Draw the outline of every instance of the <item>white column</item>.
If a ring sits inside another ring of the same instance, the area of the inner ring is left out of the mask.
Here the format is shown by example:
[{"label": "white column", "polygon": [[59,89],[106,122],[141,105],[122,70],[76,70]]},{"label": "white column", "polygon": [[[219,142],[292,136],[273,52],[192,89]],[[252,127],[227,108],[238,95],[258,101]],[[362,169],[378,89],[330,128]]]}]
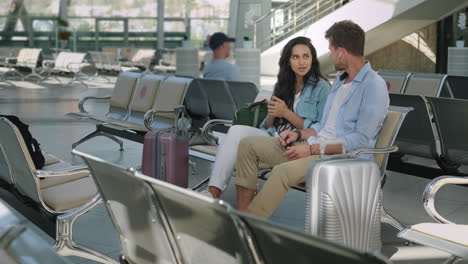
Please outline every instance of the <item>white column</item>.
[{"label": "white column", "polygon": [[164,2],[166,1],[162,0],[158,0],[157,5],[158,10],[157,11],[157,44],[158,54],[164,47]]}]

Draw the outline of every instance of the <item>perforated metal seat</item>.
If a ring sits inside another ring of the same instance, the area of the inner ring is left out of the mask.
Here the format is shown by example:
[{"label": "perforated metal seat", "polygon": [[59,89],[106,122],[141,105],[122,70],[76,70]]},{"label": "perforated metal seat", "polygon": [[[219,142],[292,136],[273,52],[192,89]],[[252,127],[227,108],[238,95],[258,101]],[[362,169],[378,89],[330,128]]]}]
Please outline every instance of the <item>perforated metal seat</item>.
[{"label": "perforated metal seat", "polygon": [[4,118],[0,118],[0,157],[1,167],[8,168],[0,174],[1,179],[9,184],[20,194],[35,202],[38,207],[56,217],[56,229],[55,246],[58,253],[65,256],[72,255],[78,256],[106,263],[114,263],[114,261],[106,256],[96,251],[75,244],[72,235],[73,223],[77,217],[87,212],[100,202],[100,197],[87,169],[82,167],[71,167],[54,171],[36,170],[35,166],[19,131],[11,122]]}]

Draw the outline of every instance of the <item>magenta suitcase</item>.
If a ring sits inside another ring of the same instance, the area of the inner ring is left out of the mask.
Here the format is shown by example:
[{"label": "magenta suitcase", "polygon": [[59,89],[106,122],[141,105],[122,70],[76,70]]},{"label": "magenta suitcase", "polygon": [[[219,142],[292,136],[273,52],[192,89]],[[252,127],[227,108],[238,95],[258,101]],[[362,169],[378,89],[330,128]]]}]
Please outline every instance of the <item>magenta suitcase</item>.
[{"label": "magenta suitcase", "polygon": [[188,187],[188,176],[189,172],[188,167],[189,162],[188,145],[188,140],[186,137],[177,135],[173,129],[155,129],[157,130],[147,132],[144,138],[142,165],[142,173],[149,176],[186,188]]}]

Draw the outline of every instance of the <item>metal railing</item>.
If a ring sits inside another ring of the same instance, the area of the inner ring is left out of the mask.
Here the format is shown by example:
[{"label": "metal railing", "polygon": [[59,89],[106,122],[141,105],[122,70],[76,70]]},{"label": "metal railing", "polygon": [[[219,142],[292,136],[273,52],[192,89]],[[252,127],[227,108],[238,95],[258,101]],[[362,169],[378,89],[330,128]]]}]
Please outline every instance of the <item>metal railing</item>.
[{"label": "metal railing", "polygon": [[343,0],[290,0],[290,1],[273,10],[269,13],[257,19],[254,24],[254,46],[262,50],[265,50],[293,34],[337,9],[349,1]]},{"label": "metal railing", "polygon": [[[23,25],[23,29],[4,30],[7,19],[14,19],[14,16],[4,15],[0,17],[0,46],[25,47],[34,47],[43,48],[45,51],[61,49],[70,49],[77,51],[99,50],[103,47],[125,47],[130,46],[144,48],[156,48],[157,42],[157,17],[105,17],[71,16],[67,18],[69,26],[63,29],[60,29],[57,16],[27,16],[26,20],[27,25]],[[165,48],[175,48],[180,46],[185,35],[191,36],[191,27],[192,21],[212,21],[223,22],[218,24],[227,24],[228,18],[204,17],[185,18],[175,17],[165,17],[165,24],[166,30],[164,35],[165,41]],[[60,30],[66,31],[70,33],[67,41],[60,37]],[[199,47],[204,40],[205,34],[201,40],[192,40],[193,44]]]}]

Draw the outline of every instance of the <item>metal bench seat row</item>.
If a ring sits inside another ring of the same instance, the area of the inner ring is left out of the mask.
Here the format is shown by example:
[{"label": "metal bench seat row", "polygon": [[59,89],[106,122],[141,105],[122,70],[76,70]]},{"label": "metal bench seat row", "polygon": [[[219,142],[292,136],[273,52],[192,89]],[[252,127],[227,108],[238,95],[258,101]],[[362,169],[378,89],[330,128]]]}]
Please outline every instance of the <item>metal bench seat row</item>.
[{"label": "metal bench seat row", "polygon": [[[194,126],[207,125],[214,122],[225,123],[229,124],[233,119],[236,111],[245,105],[253,102],[258,92],[258,90],[255,84],[251,82],[245,82],[214,80],[195,78],[192,82],[187,92],[185,100],[185,105],[188,113],[194,121]],[[210,123],[206,124],[206,120],[211,120]]]},{"label": "metal bench seat row", "polygon": [[379,71],[379,73],[385,80],[390,93],[395,94],[423,95],[433,97],[441,97],[463,99],[468,99],[468,76],[458,76],[442,74],[413,73],[409,72],[389,71]]},{"label": "metal bench seat row", "polygon": [[[399,146],[395,140],[401,128],[407,121],[403,122],[407,116],[414,109],[409,106],[397,106],[391,105],[388,111],[382,127],[378,134],[375,149],[357,149],[350,153],[349,152],[350,157],[359,155],[365,153],[369,153],[374,154],[375,162],[380,169],[380,173],[383,180],[385,176],[389,154],[398,150]],[[193,146],[191,149],[191,155],[206,159],[212,161],[216,160],[215,159],[218,146]],[[386,212],[382,206],[382,222],[387,223],[399,230],[403,230],[403,227],[399,222]],[[271,169],[272,168],[264,164],[260,164],[259,178],[266,180]],[[202,189],[209,181],[210,177],[208,177],[192,188],[196,190]],[[304,183],[302,183],[292,187],[293,188],[305,192],[307,191]]]},{"label": "metal bench seat row", "polygon": [[[90,56],[93,63],[97,70],[104,71],[116,72],[127,71],[139,71],[143,68],[145,73],[151,73],[150,69],[150,65],[154,57],[156,50],[152,49],[131,49],[131,52],[125,56],[119,58],[118,52],[114,50],[112,51],[105,50],[101,51],[89,51]],[[122,52],[126,50],[125,47]]]},{"label": "metal bench seat row", "polygon": [[[259,93],[258,89],[254,83],[248,82],[241,82],[199,79],[195,79],[190,88],[186,97],[185,103],[187,110],[193,121],[193,126],[201,129],[201,135],[206,138],[213,131],[217,131],[223,133],[227,132],[226,126],[230,126],[237,110],[255,101]],[[217,147],[210,140],[206,140],[205,144],[195,145],[191,146],[191,154],[198,157],[212,161],[216,155]]]},{"label": "metal bench seat row", "polygon": [[[35,78],[39,82],[47,80],[51,77],[51,73],[73,73],[73,78],[65,86],[69,85],[74,82],[78,82],[87,87],[87,85],[83,81],[82,69],[91,64],[85,62],[86,53],[70,52],[60,52],[54,60],[43,60],[41,65],[39,65],[42,55],[42,49],[38,48],[24,48],[19,51],[17,58],[7,58],[5,66],[0,68],[2,78],[5,80],[6,76],[14,73],[20,76],[24,80],[31,78]],[[31,69],[31,73],[24,75],[17,70],[18,67],[26,67]],[[62,84],[61,80],[54,76],[55,79]]]},{"label": "metal bench seat row", "polygon": [[454,264],[463,259],[468,259],[468,225],[464,224],[456,224],[442,216],[436,209],[435,204],[435,198],[438,191],[447,185],[455,184],[459,185],[464,184],[468,184],[468,177],[444,176],[440,176],[429,183],[425,189],[422,197],[424,209],[437,223],[419,223],[407,228],[399,233],[398,236],[425,246],[430,246],[442,250],[451,254],[451,257],[444,262]]},{"label": "metal bench seat row", "polygon": [[[122,149],[123,145],[121,140],[117,139],[114,135],[118,136],[139,142],[143,142],[143,136],[149,130],[145,125],[146,115],[151,112],[152,121],[149,128],[156,127],[160,128],[171,127],[175,121],[175,114],[166,111],[172,110],[183,103],[187,87],[190,83],[191,79],[179,77],[166,77],[161,75],[143,74],[132,72],[121,72],[118,77],[111,96],[101,97],[86,97],[81,99],[78,106],[80,112],[65,114],[68,116],[96,124],[96,130],[73,144],[73,148],[82,143],[96,136],[103,135],[119,143]],[[88,113],[85,109],[85,102],[92,99],[105,99],[110,100],[108,113],[104,114],[98,114]]]},{"label": "metal bench seat row", "polygon": [[[432,178],[448,173],[453,175],[464,174],[468,172],[463,166],[468,165],[468,141],[466,136],[468,133],[468,127],[462,119],[468,115],[468,100],[433,97],[427,97],[420,95],[408,95],[390,94],[390,101],[392,105],[413,107],[415,110],[408,114],[407,120],[402,126],[396,140],[396,144],[399,148],[399,153],[392,155],[390,163],[390,169],[403,172],[414,175]],[[421,162],[417,160],[411,159],[411,157],[425,158],[421,161],[427,161],[430,163]]]},{"label": "metal bench seat row", "polygon": [[0,257],[5,264],[20,264],[32,259],[36,263],[50,263],[65,264],[70,262],[66,261],[64,257],[59,256],[47,242],[32,230],[25,225],[24,221],[20,220],[5,204],[3,201],[0,201]]},{"label": "metal bench seat row", "polygon": [[389,71],[382,71],[382,70],[378,72],[381,77],[386,81],[389,93],[396,94],[422,95],[427,96],[437,97],[441,94],[445,81],[446,83],[447,75],[445,74],[438,74],[416,73],[407,72]]},{"label": "metal bench seat row", "polygon": [[[122,141],[117,139],[114,135],[142,143],[144,134],[151,129],[172,127],[176,121],[176,114],[170,112],[185,103],[188,114],[196,119],[201,116],[203,120],[218,118],[231,120],[237,108],[237,102],[242,103],[253,100],[257,91],[255,85],[251,83],[236,82],[230,86],[236,90],[237,95],[233,97],[226,82],[222,81],[194,79],[176,76],[165,77],[161,75],[145,74],[130,72],[121,72],[118,77],[112,95],[107,97],[86,97],[81,100],[78,107],[80,112],[66,114],[69,116],[96,124],[96,131],[90,134],[73,144],[73,148],[91,138],[101,135],[107,136],[122,146]],[[85,102],[92,99],[110,99],[109,109],[106,114],[90,114],[84,108]],[[246,93],[241,95],[237,93]]]},{"label": "metal bench seat row", "polygon": [[[281,263],[387,263],[384,259],[377,257],[370,253],[365,254],[319,238],[287,229],[260,219],[236,211],[225,202],[209,198],[188,190],[145,176],[131,169],[127,169],[81,152],[75,150],[72,152],[82,157],[91,169],[96,183],[120,238],[122,248],[121,263],[133,264],[160,263]],[[131,190],[131,195],[121,189]]]},{"label": "metal bench seat row", "polygon": [[[31,77],[35,77],[40,79],[42,78],[36,71],[41,55],[42,49],[28,48],[22,48],[19,52],[17,57],[13,57],[5,58],[4,65],[3,67],[0,67],[0,71],[2,72],[2,80],[8,83],[13,86],[13,84],[5,80],[7,75],[15,74],[19,76],[23,81]],[[18,66],[19,67],[31,68],[31,74],[24,75],[17,70]]]},{"label": "metal bench seat row", "polygon": [[[69,52],[63,51],[58,54],[55,60],[44,60],[42,63],[42,69],[41,74],[47,74],[44,77],[39,75],[41,81],[45,81],[51,78],[52,73],[58,74],[59,73],[69,73],[74,74],[72,78],[69,82],[64,85],[67,86],[75,82],[77,82],[87,87],[89,86],[82,81],[88,78],[84,77],[82,73],[83,68],[92,65],[84,61],[88,53],[73,52]],[[60,83],[63,83],[60,79],[55,76],[52,76],[55,79]]]},{"label": "metal bench seat row", "polygon": [[18,129],[8,119],[0,118],[0,167],[1,199],[9,204],[48,234],[55,239],[55,248],[60,255],[67,256],[74,255],[105,263],[116,263],[111,259],[98,252],[76,244],[73,240],[73,224],[76,219],[96,206],[101,200],[89,171],[85,166],[73,166],[56,158],[50,159],[42,169],[36,169],[22,136]]}]

